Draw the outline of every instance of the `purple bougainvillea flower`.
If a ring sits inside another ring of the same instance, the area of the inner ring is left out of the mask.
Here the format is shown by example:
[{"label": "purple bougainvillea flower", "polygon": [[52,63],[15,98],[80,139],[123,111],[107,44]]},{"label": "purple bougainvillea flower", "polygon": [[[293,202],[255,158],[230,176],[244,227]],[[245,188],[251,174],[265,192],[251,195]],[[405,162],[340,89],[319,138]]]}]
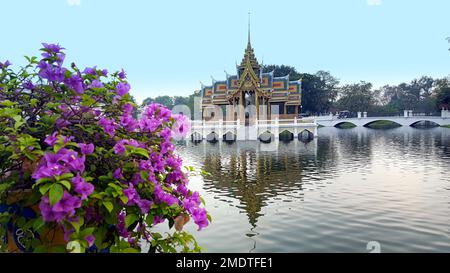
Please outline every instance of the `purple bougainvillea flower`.
[{"label": "purple bougainvillea flower", "polygon": [[156,184],[154,189],[155,199],[157,202],[161,203],[165,203],[169,205],[170,206],[174,204],[178,203],[178,199],[172,195],[168,193],[167,193],[162,189],[160,185]]},{"label": "purple bougainvillea flower", "polygon": [[175,137],[181,138],[186,136],[189,131],[191,128],[190,120],[184,115],[179,114],[175,114],[177,115],[174,115],[175,122],[172,127],[172,129],[174,132]]},{"label": "purple bougainvillea flower", "polygon": [[138,123],[130,114],[124,113],[120,118],[120,122],[121,126],[127,130],[127,131],[132,132],[136,130],[137,127],[138,129]]},{"label": "purple bougainvillea flower", "polygon": [[29,90],[33,90],[35,87],[35,86],[30,80],[26,80],[28,81],[24,82],[22,86],[24,86],[22,87]]},{"label": "purple bougainvillea flower", "polygon": [[123,193],[128,199],[127,205],[132,205],[136,204],[136,201],[139,200],[139,196],[134,187],[133,184],[129,183],[129,187],[128,188],[123,190]]},{"label": "purple bougainvillea flower", "polygon": [[165,140],[170,140],[172,134],[172,130],[166,127],[166,129],[165,127],[162,131],[161,129],[160,136],[160,137],[164,139]]},{"label": "purple bougainvillea flower", "polygon": [[169,121],[172,116],[172,114],[171,110],[163,106],[164,107],[160,107],[159,112],[159,118],[166,122]]},{"label": "purple bougainvillea flower", "polygon": [[108,70],[107,69],[103,69],[101,72],[102,76],[105,76],[105,78],[108,74]]},{"label": "purple bougainvillea flower", "polygon": [[44,48],[54,53],[59,53],[62,49],[66,49],[62,47],[58,44],[53,44],[43,43],[41,44],[45,47]]},{"label": "purple bougainvillea flower", "polygon": [[56,142],[58,140],[57,136],[57,132],[55,132],[51,135],[47,136],[45,140],[43,141],[50,146],[53,146]]},{"label": "purple bougainvillea flower", "polygon": [[43,196],[40,203],[39,204],[39,209],[42,215],[44,221],[48,222],[55,221],[59,222],[63,220],[65,216],[66,212],[58,212],[54,211],[50,205],[49,198],[48,196]]},{"label": "purple bougainvillea flower", "polygon": [[75,230],[73,227],[69,228],[68,228],[64,225],[62,225],[63,230],[64,234],[64,240],[68,242],[70,240],[70,236],[72,235]]},{"label": "purple bougainvillea flower", "polygon": [[164,222],[165,219],[162,217],[158,215],[155,215],[153,219],[153,224],[156,225]]},{"label": "purple bougainvillea flower", "polygon": [[125,221],[126,214],[123,212],[122,212],[117,215],[118,223],[115,227],[121,237],[127,238],[129,235],[129,233],[126,228]]},{"label": "purple bougainvillea flower", "polygon": [[56,120],[56,125],[58,129],[61,129],[66,127],[72,124],[68,121],[62,118],[60,118]]},{"label": "purple bougainvillea flower", "polygon": [[91,195],[94,190],[94,186],[90,183],[86,183],[84,178],[81,177],[79,173],[76,173],[78,174],[74,177],[73,177],[71,181],[75,191],[76,192],[81,195],[81,200],[85,200],[89,195]]},{"label": "purple bougainvillea flower", "polygon": [[116,85],[117,93],[120,96],[122,96],[128,93],[130,89],[130,85],[128,83],[120,82]]},{"label": "purple bougainvillea flower", "polygon": [[46,67],[41,69],[38,74],[43,78],[48,80],[50,81],[63,82],[65,78],[65,73],[67,70],[66,68],[56,67],[47,64],[47,66]]},{"label": "purple bougainvillea flower", "polygon": [[122,80],[126,78],[126,74],[124,70],[122,68],[121,72],[118,73],[119,78],[122,79]]},{"label": "purple bougainvillea flower", "polygon": [[120,140],[114,145],[113,149],[116,154],[118,154],[123,155],[126,150],[126,149],[125,145],[129,145],[135,147],[139,147],[144,146],[140,144],[140,143],[133,139],[129,139],[131,140]]},{"label": "purple bougainvillea flower", "polygon": [[118,126],[113,119],[110,119],[103,117],[99,120],[99,125],[103,127],[104,130],[111,138],[114,137],[116,130]]},{"label": "purple bougainvillea flower", "polygon": [[80,149],[82,154],[86,155],[91,154],[93,153],[95,148],[94,146],[95,145],[91,143],[87,144],[83,143],[78,143],[78,145]]},{"label": "purple bougainvillea flower", "polygon": [[115,153],[116,154],[117,154],[121,155],[125,153],[126,149],[123,141],[120,141],[114,145],[113,149]]},{"label": "purple bougainvillea flower", "polygon": [[154,132],[162,125],[161,120],[160,120],[156,118],[149,118],[144,116],[143,115],[139,121],[139,126],[142,131],[145,132],[153,133]]},{"label": "purple bougainvillea flower", "polygon": [[0,62],[0,69],[5,69],[12,64],[7,60],[3,63]]},{"label": "purple bougainvillea flower", "polygon": [[48,196],[43,196],[39,205],[39,208],[45,222],[55,221],[59,222],[66,218],[66,217],[70,217],[74,215],[76,209],[81,207],[81,200],[78,198],[71,195],[66,191],[65,191],[62,198],[51,207]]},{"label": "purple bougainvillea flower", "polygon": [[89,235],[84,238],[86,242],[87,242],[89,247],[93,246],[94,242],[95,242],[95,238],[94,235],[90,234],[92,235]]},{"label": "purple bougainvillea flower", "polygon": [[53,212],[63,212],[68,215],[71,216],[75,213],[75,209],[81,207],[81,200],[78,198],[69,194],[67,191],[64,191],[63,197],[57,202],[56,202],[52,208]]},{"label": "purple bougainvillea flower", "polygon": [[93,80],[91,84],[90,83],[89,88],[102,88],[104,86],[101,82],[97,80]]},{"label": "purple bougainvillea flower", "polygon": [[150,158],[152,162],[152,166],[155,171],[160,172],[164,172],[165,170],[165,161],[162,155],[156,152],[152,152],[150,155]]},{"label": "purple bougainvillea flower", "polygon": [[208,226],[208,222],[206,210],[202,208],[198,208],[192,212],[192,216],[194,220],[195,223],[197,224],[198,228],[199,231],[204,228]]},{"label": "purple bougainvillea flower", "polygon": [[90,68],[91,67],[86,67],[83,72],[84,74],[91,75],[97,75],[97,70],[95,65],[94,67]]},{"label": "purple bougainvillea flower", "polygon": [[78,94],[82,94],[84,93],[84,89],[83,80],[80,75],[76,74],[74,74],[69,77],[70,78],[65,79],[65,81],[66,85],[70,87],[72,89]]},{"label": "purple bougainvillea flower", "polygon": [[113,173],[113,178],[116,179],[122,179],[123,177],[122,170],[121,168],[117,168]]},{"label": "purple bougainvillea flower", "polygon": [[37,179],[46,178],[50,178],[55,176],[59,176],[63,174],[68,172],[67,168],[64,167],[59,164],[51,163],[46,163],[39,165],[33,173],[31,177],[37,180]]},{"label": "purple bougainvillea flower", "polygon": [[68,136],[70,137],[64,136],[62,136],[62,137],[64,144],[66,144],[73,140],[75,138],[72,136]]},{"label": "purple bougainvillea flower", "polygon": [[58,66],[62,66],[62,65],[64,62],[65,58],[65,54],[63,53],[58,53],[56,54],[57,58],[57,62]]},{"label": "purple bougainvillea flower", "polygon": [[137,173],[133,174],[131,181],[132,184],[136,186],[143,182],[144,182],[144,180],[141,175],[140,173]]},{"label": "purple bougainvillea flower", "polygon": [[185,184],[180,183],[177,187],[176,191],[181,194],[181,195],[185,197],[187,196],[189,191],[186,186]]},{"label": "purple bougainvillea flower", "polygon": [[67,164],[69,167],[71,171],[76,172],[84,172],[85,168],[84,161],[85,163],[85,155],[81,156],[83,157],[71,157],[72,161],[68,162]]},{"label": "purple bougainvillea flower", "polygon": [[150,210],[150,209],[153,204],[153,202],[148,200],[142,199],[138,199],[140,200],[136,200],[136,202],[138,206],[143,214],[147,214]]},{"label": "purple bougainvillea flower", "polygon": [[131,114],[134,108],[132,104],[130,103],[126,103],[123,107],[123,109],[124,113]]},{"label": "purple bougainvillea flower", "polygon": [[179,170],[182,164],[182,159],[179,157],[177,157],[173,156],[175,157],[170,157],[166,159],[167,166],[174,169]]}]

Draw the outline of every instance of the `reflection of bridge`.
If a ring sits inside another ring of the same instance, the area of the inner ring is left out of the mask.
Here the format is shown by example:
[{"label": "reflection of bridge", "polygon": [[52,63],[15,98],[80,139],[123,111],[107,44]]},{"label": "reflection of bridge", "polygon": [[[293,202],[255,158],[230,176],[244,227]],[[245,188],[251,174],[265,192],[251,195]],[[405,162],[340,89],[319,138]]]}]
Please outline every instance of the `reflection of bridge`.
[{"label": "reflection of bridge", "polygon": [[334,127],[343,123],[351,123],[355,125],[360,127],[369,125],[371,123],[378,121],[391,121],[403,126],[413,126],[420,122],[426,121],[434,123],[440,126],[446,125],[450,125],[450,115],[449,111],[443,110],[441,116],[424,116],[412,115],[410,112],[406,111],[404,116],[375,117],[369,117],[358,115],[358,118],[346,118],[340,119],[334,116],[327,116],[317,117],[316,120],[317,124],[327,127]]},{"label": "reflection of bridge", "polygon": [[258,140],[270,142],[279,138],[280,133],[287,131],[294,137],[302,138],[300,137],[306,133],[309,138],[314,138],[317,134],[317,125],[314,119],[308,118],[310,119],[280,119],[276,118],[271,120],[259,120],[253,121],[247,124],[242,124],[239,120],[235,121],[225,121],[221,120],[209,121],[192,121],[192,126],[190,134],[192,140],[199,141],[204,139],[216,141],[221,140],[229,141],[242,140]]}]

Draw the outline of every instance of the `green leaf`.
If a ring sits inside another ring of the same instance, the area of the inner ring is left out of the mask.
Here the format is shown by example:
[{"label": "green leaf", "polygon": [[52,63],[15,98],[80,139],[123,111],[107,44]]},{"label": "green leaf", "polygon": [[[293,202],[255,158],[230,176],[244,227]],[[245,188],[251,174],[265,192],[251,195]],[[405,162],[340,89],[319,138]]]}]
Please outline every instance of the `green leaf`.
[{"label": "green leaf", "polygon": [[87,236],[90,235],[94,232],[95,228],[96,227],[91,227],[89,228],[83,229],[79,234],[79,238],[82,239],[83,239]]},{"label": "green leaf", "polygon": [[111,212],[112,212],[113,208],[113,204],[109,201],[104,201],[103,204],[108,211]]},{"label": "green leaf", "polygon": [[73,174],[71,173],[67,173],[63,174],[59,177],[62,179],[68,179],[73,177]]},{"label": "green leaf", "polygon": [[39,187],[40,194],[41,193],[43,195],[45,195],[50,189],[53,185],[54,184],[46,184]]},{"label": "green leaf", "polygon": [[133,214],[130,214],[125,217],[125,225],[127,228],[138,220],[139,217],[137,215]]},{"label": "green leaf", "polygon": [[147,159],[149,159],[149,154],[147,150],[143,148],[138,148],[131,146],[127,145],[125,146],[131,149],[131,152],[129,153],[133,154],[140,155],[146,158]]},{"label": "green leaf", "polygon": [[208,212],[207,214],[207,218],[210,223],[212,222],[212,218],[210,214]]},{"label": "green leaf", "polygon": [[48,249],[47,246],[43,245],[42,245],[35,247],[33,251],[33,253],[48,253]]},{"label": "green leaf", "polygon": [[38,101],[37,99],[31,99],[30,101],[30,105],[33,107],[35,107],[37,105]]},{"label": "green leaf", "polygon": [[120,195],[122,196],[119,196],[120,200],[125,204],[129,203],[128,202],[128,197],[124,195]]},{"label": "green leaf", "polygon": [[57,182],[61,184],[69,190],[71,189],[71,183],[69,181],[65,180],[62,180]]},{"label": "green leaf", "polygon": [[140,253],[140,251],[136,249],[132,248],[126,248],[122,250],[122,253]]},{"label": "green leaf", "polygon": [[152,226],[153,224],[154,216],[150,214],[148,214],[145,219],[145,222],[148,224],[146,225]]},{"label": "green leaf", "polygon": [[63,187],[59,184],[53,184],[50,189],[49,194],[50,205],[52,206],[62,198],[64,192]]},{"label": "green leaf", "polygon": [[80,228],[84,223],[84,218],[82,217],[81,216],[77,222],[70,222],[75,229],[76,232],[78,233],[80,229]]},{"label": "green leaf", "polygon": [[0,101],[0,105],[7,107],[11,107],[17,104],[17,102],[13,102],[9,100],[2,100],[4,101]]},{"label": "green leaf", "polygon": [[36,231],[38,230],[45,225],[45,223],[42,217],[40,217],[36,219],[33,224],[33,230]]}]

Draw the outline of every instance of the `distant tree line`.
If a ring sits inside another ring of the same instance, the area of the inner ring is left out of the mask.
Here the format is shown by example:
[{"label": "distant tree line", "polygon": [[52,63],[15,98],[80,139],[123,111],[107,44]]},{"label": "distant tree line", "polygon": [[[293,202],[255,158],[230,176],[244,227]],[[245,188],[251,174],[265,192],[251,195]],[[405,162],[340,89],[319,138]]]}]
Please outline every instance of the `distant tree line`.
[{"label": "distant tree line", "polygon": [[[290,80],[302,80],[302,113],[313,115],[346,110],[352,112],[367,111],[369,115],[402,115],[404,110],[412,110],[416,112],[429,114],[436,113],[442,108],[450,109],[450,77],[441,79],[435,79],[431,77],[425,76],[407,83],[402,83],[398,85],[386,85],[380,88],[375,89],[371,83],[363,81],[357,83],[341,85],[338,79],[326,71],[319,71],[314,74],[304,73],[299,73],[294,67],[285,65],[267,65],[263,67],[263,72],[269,72],[274,71],[274,76],[278,77],[289,74]],[[191,116],[194,112],[194,94],[187,96],[158,96],[154,98],[148,98],[144,100],[143,105],[146,105],[152,102],[156,102],[164,105],[171,109],[175,105],[183,104],[188,106],[191,111]]]},{"label": "distant tree line", "polygon": [[429,113],[437,113],[442,107],[446,108],[450,108],[450,78],[436,79],[426,76],[413,80],[408,83],[402,83],[398,85],[386,85],[377,89],[374,88],[372,83],[362,81],[358,83],[340,85],[339,80],[328,72],[324,71],[319,71],[315,74],[303,73],[298,73],[294,67],[283,65],[269,65],[264,67],[264,72],[274,71],[275,76],[283,76],[289,74],[291,80],[295,80],[302,79],[302,112],[308,114],[319,114],[347,110],[352,112],[365,111],[372,115],[393,115],[402,114],[404,110],[413,110],[414,112]]}]

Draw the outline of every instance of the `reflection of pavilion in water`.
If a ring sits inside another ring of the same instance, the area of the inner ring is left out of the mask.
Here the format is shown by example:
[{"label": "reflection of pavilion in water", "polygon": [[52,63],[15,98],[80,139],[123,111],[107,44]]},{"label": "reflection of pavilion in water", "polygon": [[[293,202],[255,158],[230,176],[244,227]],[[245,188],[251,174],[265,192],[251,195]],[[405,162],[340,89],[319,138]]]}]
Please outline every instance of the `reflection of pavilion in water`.
[{"label": "reflection of pavilion in water", "polygon": [[[265,152],[258,149],[259,142],[251,143],[246,142],[245,145],[224,145],[217,150],[217,145],[205,144],[208,150],[205,154],[203,165],[203,169],[213,176],[204,178],[205,186],[208,190],[239,200],[240,204],[238,207],[242,208],[247,214],[250,224],[255,228],[258,217],[262,215],[261,209],[269,204],[270,199],[276,198],[281,195],[290,195],[298,192],[301,197],[302,188],[302,178],[301,176],[303,161],[314,161],[316,156],[317,142],[313,142],[306,144],[299,144],[296,150],[297,154],[289,153],[294,145],[288,145],[280,144],[277,152]],[[216,149],[209,149],[215,146]]]}]

